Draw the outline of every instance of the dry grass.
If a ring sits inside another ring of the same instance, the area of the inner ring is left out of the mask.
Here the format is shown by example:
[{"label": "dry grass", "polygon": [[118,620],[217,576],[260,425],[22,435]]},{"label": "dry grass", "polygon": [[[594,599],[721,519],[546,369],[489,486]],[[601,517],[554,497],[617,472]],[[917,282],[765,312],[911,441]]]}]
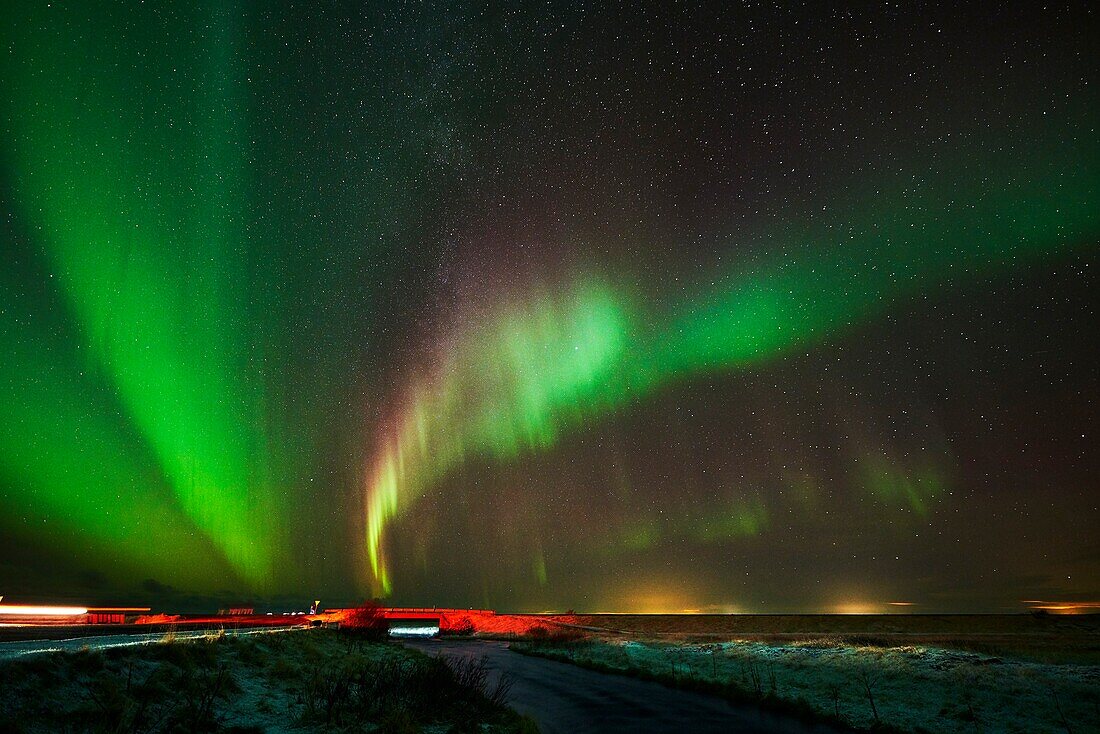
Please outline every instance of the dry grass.
[{"label": "dry grass", "polygon": [[920,646],[960,650],[1000,657],[1018,658],[1043,663],[1100,664],[1100,615],[1060,616],[1037,616],[1029,614],[999,615],[701,615],[579,615],[569,618],[568,624],[598,636],[646,641],[688,643],[718,642],[733,639],[768,643],[774,645],[797,645],[818,640],[824,645],[895,647]]},{"label": "dry grass", "polygon": [[745,641],[705,644],[592,640],[568,643],[530,641],[513,647],[524,652],[538,654],[600,670],[657,680],[672,686],[700,690],[867,730],[946,734],[972,734],[998,732],[1009,734],[1056,734],[1100,730],[1100,666],[1074,664],[1046,664],[922,646],[889,647],[876,644],[851,644],[840,637],[808,637],[795,644],[777,645]]},{"label": "dry grass", "polygon": [[504,688],[488,685],[483,666],[452,666],[404,648],[330,630],[305,630],[240,637],[214,634],[188,641],[162,640],[154,644],[74,653],[40,653],[0,664],[0,732],[118,732],[149,733],[172,732],[363,731],[418,732],[426,726],[455,731],[516,732],[533,730],[531,724],[502,705]]}]

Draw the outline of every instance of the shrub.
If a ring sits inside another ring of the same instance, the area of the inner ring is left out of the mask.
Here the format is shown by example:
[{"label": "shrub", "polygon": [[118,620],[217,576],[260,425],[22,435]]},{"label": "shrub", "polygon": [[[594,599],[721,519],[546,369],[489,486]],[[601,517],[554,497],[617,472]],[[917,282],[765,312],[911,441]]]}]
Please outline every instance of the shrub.
[{"label": "shrub", "polygon": [[381,607],[371,602],[367,602],[346,612],[341,621],[341,628],[346,630],[357,636],[368,639],[383,639],[387,636],[388,626]]},{"label": "shrub", "polygon": [[331,727],[358,726],[371,721],[379,722],[383,731],[401,732],[418,730],[418,725],[441,720],[453,722],[455,731],[477,731],[487,716],[497,715],[507,696],[512,681],[506,676],[493,681],[485,659],[412,658],[387,654],[380,658],[352,655],[318,669],[305,681],[299,695],[303,721]]},{"label": "shrub", "polygon": [[582,630],[570,627],[556,626],[552,628],[542,625],[538,625],[531,628],[524,637],[535,642],[557,645],[567,645],[582,642],[588,639],[588,635]]},{"label": "shrub", "polygon": [[448,636],[472,636],[476,631],[472,620],[467,617],[450,622],[443,628],[441,628],[441,634]]}]

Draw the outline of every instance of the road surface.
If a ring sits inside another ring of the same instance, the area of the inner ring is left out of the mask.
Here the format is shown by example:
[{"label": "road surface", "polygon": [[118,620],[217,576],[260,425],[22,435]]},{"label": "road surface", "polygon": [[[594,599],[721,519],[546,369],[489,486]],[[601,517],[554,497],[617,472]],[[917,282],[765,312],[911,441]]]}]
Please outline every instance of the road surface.
[{"label": "road surface", "polygon": [[[148,644],[160,641],[166,636],[164,631],[149,633],[134,633],[126,634],[85,636],[66,639],[26,640],[0,642],[0,660],[10,659],[30,654],[54,651],[77,651],[86,647],[90,649],[100,649]],[[302,627],[265,627],[229,629],[225,630],[226,635],[240,635],[259,634],[297,629]],[[218,632],[203,630],[179,630],[174,632],[175,639],[180,640],[199,638]]]},{"label": "road surface", "polygon": [[669,732],[689,732],[693,734],[834,734],[841,730],[821,725],[810,725],[796,719],[771,713],[750,705],[732,703],[720,698],[688,691],[675,690],[655,682],[589,670],[566,663],[523,655],[507,650],[507,643],[475,640],[462,641],[429,639],[403,642],[407,646],[433,656],[440,655],[452,658],[485,657],[492,672],[509,674],[513,681],[508,702],[513,709],[535,719],[542,734],[630,733],[635,734],[653,734]]}]

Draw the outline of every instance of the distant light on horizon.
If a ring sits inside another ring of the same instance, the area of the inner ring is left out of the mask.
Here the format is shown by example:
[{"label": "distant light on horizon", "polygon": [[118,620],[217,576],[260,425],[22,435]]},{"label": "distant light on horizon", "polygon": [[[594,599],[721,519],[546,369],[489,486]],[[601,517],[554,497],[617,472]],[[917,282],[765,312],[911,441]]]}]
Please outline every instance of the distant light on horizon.
[{"label": "distant light on horizon", "polygon": [[882,612],[881,605],[868,602],[849,602],[836,605],[827,611],[829,613],[847,615],[878,614]]},{"label": "distant light on horizon", "polygon": [[1100,613],[1100,601],[1083,601],[1079,602],[1061,601],[1023,600],[1022,603],[1028,605],[1031,610],[1047,612],[1055,614],[1065,614],[1070,615],[1075,614]]}]

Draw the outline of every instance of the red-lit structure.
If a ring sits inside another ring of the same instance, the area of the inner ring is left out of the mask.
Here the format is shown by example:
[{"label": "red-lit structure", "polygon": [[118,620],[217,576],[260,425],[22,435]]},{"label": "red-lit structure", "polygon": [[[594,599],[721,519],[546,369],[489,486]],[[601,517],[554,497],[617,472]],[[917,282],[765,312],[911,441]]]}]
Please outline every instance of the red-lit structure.
[{"label": "red-lit structure", "polygon": [[[459,634],[476,633],[496,635],[527,634],[536,628],[572,622],[568,616],[549,617],[542,615],[499,614],[492,610],[473,609],[378,607],[377,613],[389,626],[404,625],[437,625],[441,633]],[[350,609],[331,609],[324,612],[308,616],[308,620],[328,624],[338,624],[356,610]]]},{"label": "red-lit structure", "polygon": [[123,624],[135,622],[138,616],[149,611],[149,607],[88,607],[37,605],[20,605],[0,604],[0,624],[9,625],[83,625],[106,624]]},{"label": "red-lit structure", "polygon": [[158,625],[164,627],[200,627],[215,628],[340,625],[351,622],[366,611],[387,626],[438,627],[440,632],[446,634],[470,634],[477,633],[493,635],[526,634],[537,628],[572,622],[570,618],[562,616],[498,614],[492,610],[479,609],[375,607],[332,609],[312,614],[296,613],[255,614],[253,609],[234,608],[215,615],[187,615],[151,613],[149,607],[92,607],[0,604],[0,626]]}]

